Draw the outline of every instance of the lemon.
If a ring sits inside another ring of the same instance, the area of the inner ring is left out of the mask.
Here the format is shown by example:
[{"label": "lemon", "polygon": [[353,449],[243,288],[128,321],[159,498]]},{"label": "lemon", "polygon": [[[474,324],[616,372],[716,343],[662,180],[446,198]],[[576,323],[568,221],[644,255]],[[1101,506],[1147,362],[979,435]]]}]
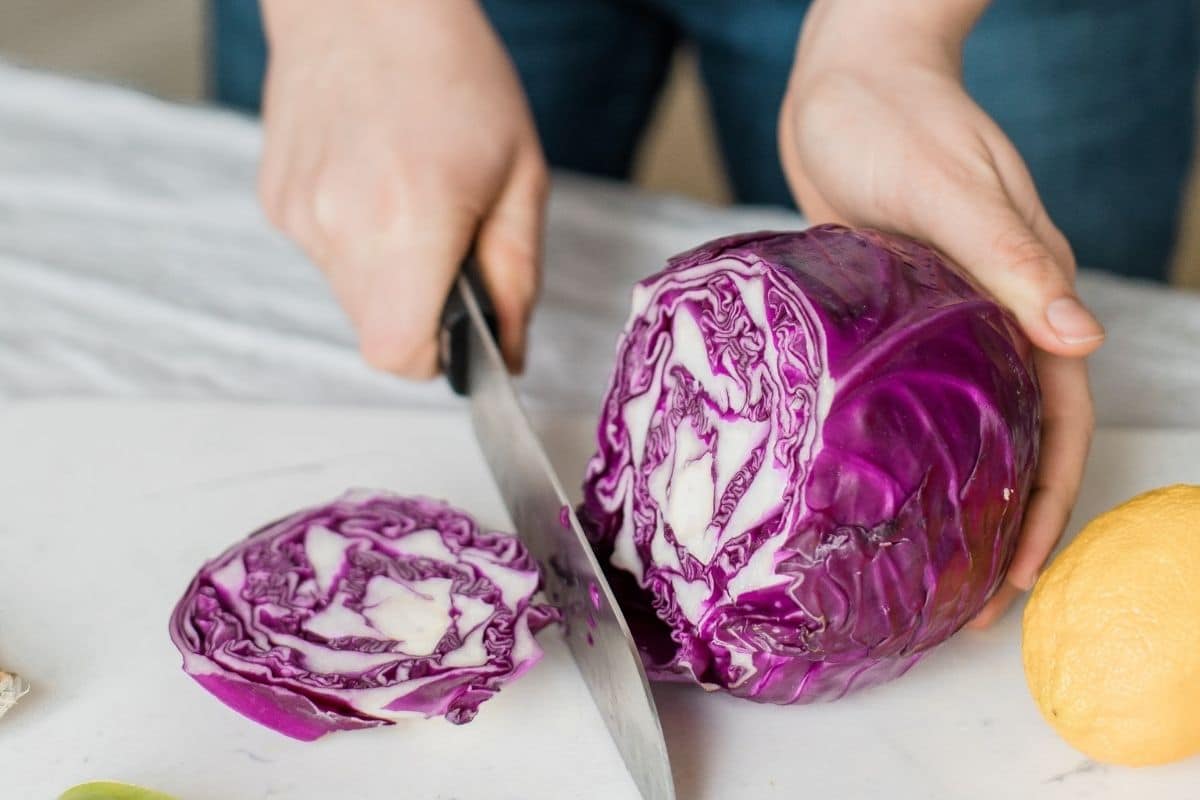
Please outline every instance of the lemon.
[{"label": "lemon", "polygon": [[1023,616],[1023,659],[1028,686],[1043,716],[1068,743],[1097,761],[1134,766],[1167,763],[1200,753],[1200,486],[1177,485],[1146,492],[1094,519],[1038,579]]}]

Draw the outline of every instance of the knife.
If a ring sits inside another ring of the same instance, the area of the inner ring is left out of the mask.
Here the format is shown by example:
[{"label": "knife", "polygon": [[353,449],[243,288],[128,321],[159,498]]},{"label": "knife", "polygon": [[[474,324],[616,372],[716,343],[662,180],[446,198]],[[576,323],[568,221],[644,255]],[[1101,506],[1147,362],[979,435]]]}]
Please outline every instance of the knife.
[{"label": "knife", "polygon": [[442,367],[453,390],[468,397],[474,431],[518,535],[541,566],[546,595],[563,613],[568,647],[618,749],[644,800],[674,800],[675,792],[661,724],[634,640],[564,491],[522,407],[497,345],[495,315],[473,256],[468,256],[443,311],[440,344]]}]

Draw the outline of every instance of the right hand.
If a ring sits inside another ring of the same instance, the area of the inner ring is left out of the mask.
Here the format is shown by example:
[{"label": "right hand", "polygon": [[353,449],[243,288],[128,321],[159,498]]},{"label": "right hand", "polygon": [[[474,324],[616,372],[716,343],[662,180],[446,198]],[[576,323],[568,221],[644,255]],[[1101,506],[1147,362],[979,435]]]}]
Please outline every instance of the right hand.
[{"label": "right hand", "polygon": [[1103,329],[1074,293],[1075,260],[1066,239],[1050,220],[1022,158],[998,126],[968,95],[961,80],[962,42],[987,2],[980,0],[814,0],[807,17],[780,119],[780,153],[793,193],[810,220],[895,230],[927,241],[962,266],[1011,311],[1037,349],[1033,359],[1042,390],[1043,420],[1039,462],[1016,551],[1004,585],[975,620],[975,627],[987,626],[1021,593],[1029,589],[1064,530],[1079,489],[1094,422],[1084,357],[1102,344]]},{"label": "right hand", "polygon": [[265,141],[259,181],[260,199],[270,220],[298,243],[326,275],[356,329],[363,357],[374,367],[408,377],[427,378],[437,374],[437,334],[441,310],[467,250],[475,239],[483,280],[494,302],[499,324],[501,349],[514,372],[522,369],[527,325],[537,293],[547,171],[528,107],[513,66],[475,0],[346,0],[263,0],[271,56],[264,95]]}]

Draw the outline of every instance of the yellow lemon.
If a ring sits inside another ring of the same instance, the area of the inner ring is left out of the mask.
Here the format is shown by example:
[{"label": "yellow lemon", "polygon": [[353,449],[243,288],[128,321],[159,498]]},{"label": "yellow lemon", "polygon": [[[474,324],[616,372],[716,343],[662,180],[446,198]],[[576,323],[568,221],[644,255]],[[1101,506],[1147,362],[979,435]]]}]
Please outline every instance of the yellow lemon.
[{"label": "yellow lemon", "polygon": [[1023,617],[1023,661],[1028,684],[1042,715],[1068,743],[1097,761],[1134,766],[1166,763],[1200,753],[1200,486],[1177,485],[1147,492],[1092,520],[1037,581]]}]

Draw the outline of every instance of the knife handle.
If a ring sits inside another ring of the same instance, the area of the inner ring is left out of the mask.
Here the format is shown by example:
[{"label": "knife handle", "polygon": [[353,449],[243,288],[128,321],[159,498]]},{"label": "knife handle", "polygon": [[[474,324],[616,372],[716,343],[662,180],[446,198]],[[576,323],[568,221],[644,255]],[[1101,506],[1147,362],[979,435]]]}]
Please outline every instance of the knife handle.
[{"label": "knife handle", "polygon": [[[439,341],[439,356],[441,368],[454,392],[461,396],[467,394],[469,387],[469,337],[471,321],[456,279],[447,298],[441,317]],[[498,332],[498,322],[494,306],[482,280],[480,268],[475,255],[471,251],[463,261],[460,273],[473,290],[486,324],[494,338]]]}]

